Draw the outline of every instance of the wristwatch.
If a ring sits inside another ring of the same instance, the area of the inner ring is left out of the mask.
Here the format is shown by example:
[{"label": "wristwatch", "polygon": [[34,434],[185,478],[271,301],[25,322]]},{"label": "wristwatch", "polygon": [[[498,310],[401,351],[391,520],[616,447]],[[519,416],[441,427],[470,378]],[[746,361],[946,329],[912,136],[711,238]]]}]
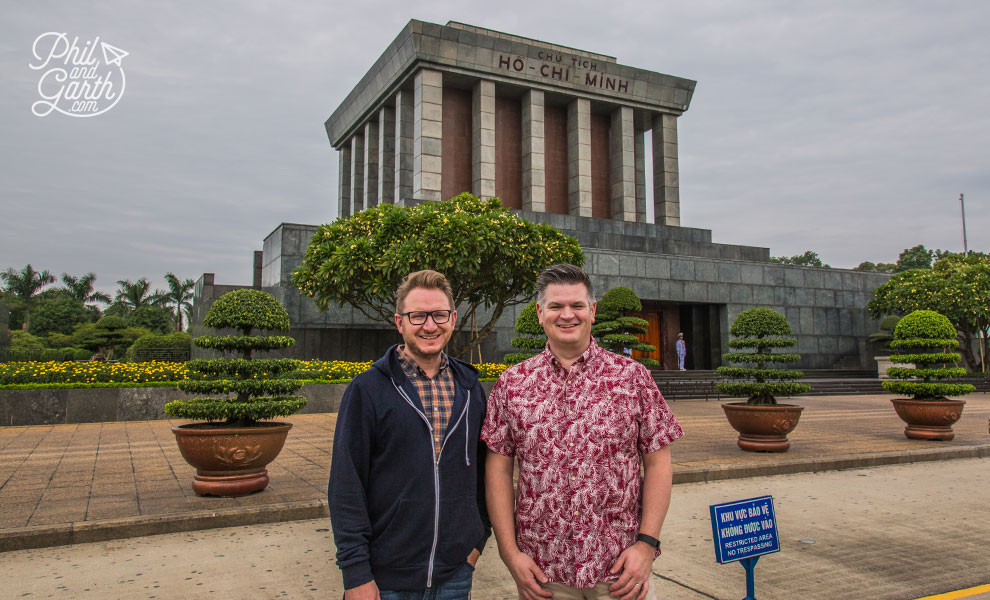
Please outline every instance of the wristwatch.
[{"label": "wristwatch", "polygon": [[636,536],[636,540],[643,542],[655,548],[655,549],[659,549],[661,544],[660,540],[648,535],[640,533]]}]

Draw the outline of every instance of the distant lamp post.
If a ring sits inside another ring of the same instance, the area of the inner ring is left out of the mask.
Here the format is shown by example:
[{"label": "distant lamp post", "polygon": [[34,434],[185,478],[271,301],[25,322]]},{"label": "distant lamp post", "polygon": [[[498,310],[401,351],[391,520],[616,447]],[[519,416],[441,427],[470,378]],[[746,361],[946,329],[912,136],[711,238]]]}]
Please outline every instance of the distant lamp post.
[{"label": "distant lamp post", "polygon": [[966,230],[965,211],[964,198],[964,194],[960,193],[960,198],[962,221],[963,238],[964,248],[964,256],[968,256],[968,247]]}]

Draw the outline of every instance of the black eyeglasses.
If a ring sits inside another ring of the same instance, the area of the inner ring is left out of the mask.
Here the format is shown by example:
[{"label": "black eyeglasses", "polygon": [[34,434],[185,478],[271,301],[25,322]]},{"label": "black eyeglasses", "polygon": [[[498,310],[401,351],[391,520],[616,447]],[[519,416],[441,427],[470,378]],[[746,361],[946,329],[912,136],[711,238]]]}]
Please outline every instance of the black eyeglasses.
[{"label": "black eyeglasses", "polygon": [[410,324],[417,325],[425,324],[428,317],[432,318],[435,324],[443,324],[448,322],[453,311],[451,310],[435,310],[433,311],[416,311],[400,313],[400,315],[408,318]]}]

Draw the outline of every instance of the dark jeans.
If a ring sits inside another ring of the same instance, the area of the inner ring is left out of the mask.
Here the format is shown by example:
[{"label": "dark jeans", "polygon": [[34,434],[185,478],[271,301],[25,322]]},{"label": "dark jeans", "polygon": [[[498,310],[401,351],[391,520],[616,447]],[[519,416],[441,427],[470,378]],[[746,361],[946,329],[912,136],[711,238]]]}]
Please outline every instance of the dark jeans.
[{"label": "dark jeans", "polygon": [[420,591],[400,591],[380,590],[381,600],[469,600],[472,584],[474,569],[471,565],[465,562],[463,566],[448,580],[434,587]]}]

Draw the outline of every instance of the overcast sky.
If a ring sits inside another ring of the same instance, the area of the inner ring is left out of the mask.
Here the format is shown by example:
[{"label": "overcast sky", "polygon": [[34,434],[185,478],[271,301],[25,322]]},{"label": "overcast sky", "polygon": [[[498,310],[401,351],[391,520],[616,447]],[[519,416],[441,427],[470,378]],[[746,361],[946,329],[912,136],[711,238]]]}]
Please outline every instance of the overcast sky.
[{"label": "overcast sky", "polygon": [[[852,267],[864,260],[893,262],[906,246],[962,250],[959,194],[965,193],[969,248],[990,249],[990,1],[671,2],[666,0],[478,3],[389,1],[289,3],[276,2],[7,2],[0,28],[0,149],[1,153],[0,270],[29,264],[56,274],[96,272],[99,286],[113,291],[117,279],[147,277],[158,287],[167,270],[190,279],[214,271],[218,283],[250,284],[252,253],[280,222],[320,224],[336,217],[337,159],[322,124],[410,18],[443,24],[453,20],[615,56],[619,63],[698,81],[690,109],[678,120],[682,225],[710,229],[716,242],[770,247],[772,255],[793,255],[812,248],[834,267]],[[127,87],[111,110],[91,118],[32,114],[42,72],[30,67],[35,39],[47,32],[64,32],[81,43],[97,38],[129,53],[120,61]]]}]

